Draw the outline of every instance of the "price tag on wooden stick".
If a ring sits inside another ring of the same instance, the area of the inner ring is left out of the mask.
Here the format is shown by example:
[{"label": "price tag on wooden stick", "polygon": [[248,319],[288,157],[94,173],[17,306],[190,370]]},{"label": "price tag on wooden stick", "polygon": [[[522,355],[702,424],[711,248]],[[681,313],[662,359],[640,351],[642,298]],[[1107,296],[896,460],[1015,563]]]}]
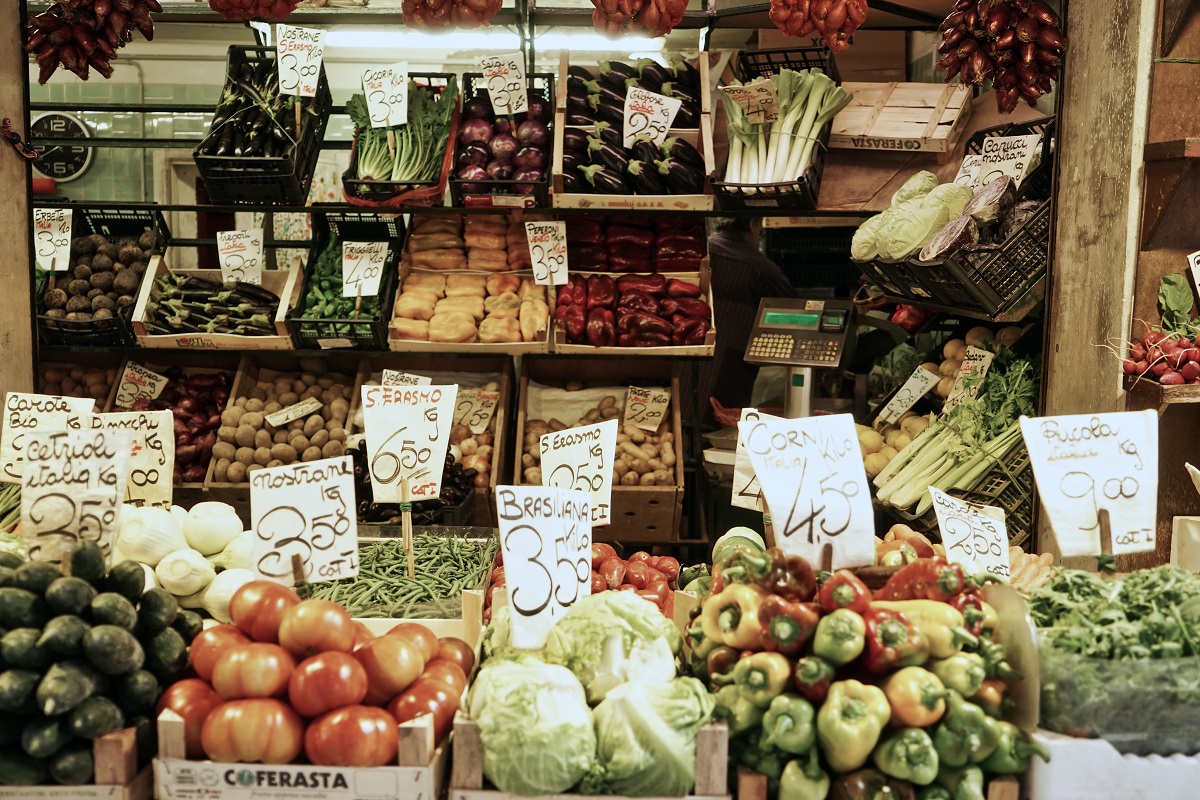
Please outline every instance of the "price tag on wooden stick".
[{"label": "price tag on wooden stick", "polygon": [[453,421],[458,385],[407,387],[361,386],[362,404],[373,493],[376,502],[396,503],[403,501],[401,480],[409,481],[411,500],[416,501],[438,498],[441,488],[443,467]]},{"label": "price tag on wooden stick", "polygon": [[949,562],[961,564],[970,574],[991,573],[1007,581],[1010,573],[1009,548],[1004,511],[996,507],[967,503],[931,486],[929,490]]},{"label": "price tag on wooden stick", "polygon": [[218,232],[216,236],[221,273],[223,282],[235,281],[255,285],[261,285],[264,263],[262,230],[234,230]]},{"label": "price tag on wooden stick", "polygon": [[590,595],[592,528],[588,492],[547,487],[498,486],[496,492],[499,532],[509,596],[513,646],[522,649],[542,648],[553,625],[579,597]]},{"label": "price tag on wooden stick", "polygon": [[386,386],[418,386],[431,385],[432,381],[429,377],[422,376],[389,369],[383,369],[381,377],[381,385]]},{"label": "price tag on wooden stick", "polygon": [[140,502],[144,505],[169,508],[172,504],[175,460],[175,446],[174,419],[171,411],[134,411],[96,414],[88,417],[92,430],[129,431],[132,437],[125,497],[127,502]]},{"label": "price tag on wooden stick", "polygon": [[634,425],[639,428],[651,432],[656,432],[666,417],[669,408],[671,397],[669,389],[663,388],[646,388],[629,386],[625,401],[623,423]]},{"label": "price tag on wooden stick", "polygon": [[[739,428],[736,448],[731,503],[733,507],[745,508],[761,512],[765,510],[761,486],[746,450],[744,438]],[[781,418],[758,411],[753,408],[743,408],[739,421],[756,422],[760,420],[777,420]]]},{"label": "price tag on wooden stick", "polygon": [[169,383],[168,378],[133,362],[126,362],[113,403],[119,408],[130,409],[137,400],[148,400],[158,398]]},{"label": "price tag on wooden stick", "polygon": [[316,397],[310,397],[305,400],[298,402],[266,416],[265,420],[272,428],[279,429],[293,421],[297,420],[315,413],[323,407],[322,401]]},{"label": "price tag on wooden stick", "polygon": [[292,566],[293,557],[300,556],[306,581],[327,581],[353,577],[359,573],[353,461],[350,455],[263,469],[250,474],[252,526],[254,533],[253,559],[255,572],[267,579],[290,585],[294,582]]},{"label": "price tag on wooden stick", "polygon": [[388,251],[388,242],[384,241],[375,242],[343,242],[342,274],[343,280],[342,297],[373,296],[378,294]]},{"label": "price tag on wooden stick", "polygon": [[408,122],[408,93],[409,71],[407,62],[397,62],[389,66],[367,68],[362,74],[362,85],[372,128],[376,128],[403,125]]},{"label": "price tag on wooden stick", "polygon": [[522,113],[528,109],[528,91],[525,73],[524,53],[517,52],[503,55],[484,56],[479,62],[483,78],[494,113],[498,115],[506,115]]},{"label": "price tag on wooden stick", "polygon": [[946,414],[961,404],[965,399],[975,399],[978,395],[994,357],[994,353],[975,347],[967,347],[952,389],[943,407],[942,413]]},{"label": "price tag on wooden stick", "polygon": [[5,395],[5,403],[3,424],[0,428],[0,481],[17,483],[21,480],[23,456],[28,435],[40,431],[78,430],[83,428],[86,415],[93,413],[95,402],[91,397],[86,399],[25,393],[10,392]]},{"label": "price tag on wooden stick", "polygon": [[617,420],[612,419],[590,425],[544,434],[540,440],[540,461],[543,485],[563,489],[575,489],[589,492],[591,500],[591,522],[593,526],[609,525],[611,521],[611,501],[612,479],[616,452]]},{"label": "price tag on wooden stick", "polygon": [[467,426],[473,434],[480,434],[486,431],[500,400],[500,392],[471,388],[459,388],[455,412],[455,424],[462,424]]},{"label": "price tag on wooden stick", "polygon": [[647,135],[653,144],[660,145],[668,138],[670,129],[674,119],[682,104],[680,99],[659,94],[637,87],[630,87],[627,92],[623,116],[623,147],[630,148],[641,133]]},{"label": "price tag on wooden stick", "polygon": [[293,26],[277,24],[277,64],[280,94],[307,97],[315,97],[320,77],[324,46],[324,31]]},{"label": "price tag on wooden stick", "polygon": [[749,122],[759,124],[776,121],[779,117],[777,93],[771,79],[764,77],[746,84],[718,87],[721,92],[742,108]]},{"label": "price tag on wooden stick", "polygon": [[63,209],[34,209],[34,224],[35,254],[37,266],[46,271],[66,271],[71,269],[73,265],[70,249],[72,237],[73,209]]},{"label": "price tag on wooden stick", "polygon": [[852,415],[846,414],[801,419],[746,421],[738,422],[754,471],[758,475],[775,530],[777,545],[787,553],[801,556],[816,566],[829,561],[834,569],[874,564],[874,514]]},{"label": "price tag on wooden stick", "polygon": [[941,376],[919,365],[876,417],[876,425],[878,426],[896,421],[913,407],[916,403],[939,383]]},{"label": "price tag on wooden stick", "polygon": [[[1115,555],[1155,550],[1158,479],[1158,417],[1153,409],[1139,412],[1120,412],[1019,419],[1035,476],[1039,500],[1046,511],[1062,556],[1089,556],[1109,551]],[[1101,534],[1102,517],[1106,512],[1111,524],[1111,547],[1107,546]]]},{"label": "price tag on wooden stick", "polygon": [[120,508],[124,497],[133,436],[128,430],[102,430],[78,429],[61,431],[38,431],[26,435],[21,498],[21,528],[28,559],[55,563],[79,541],[91,541],[100,546],[108,561],[116,535]]},{"label": "price tag on wooden stick", "polygon": [[541,222],[527,221],[525,224],[527,239],[535,282],[542,285],[562,285],[568,283],[568,262],[566,224],[564,221],[545,221]]}]

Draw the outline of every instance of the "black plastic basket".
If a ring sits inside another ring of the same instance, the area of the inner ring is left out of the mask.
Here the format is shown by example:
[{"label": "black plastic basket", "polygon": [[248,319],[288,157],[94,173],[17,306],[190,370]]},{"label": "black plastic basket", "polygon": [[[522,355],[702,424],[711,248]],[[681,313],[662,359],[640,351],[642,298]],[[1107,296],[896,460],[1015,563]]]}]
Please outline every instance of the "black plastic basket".
[{"label": "black plastic basket", "polygon": [[[401,216],[389,217],[370,212],[313,213],[313,245],[305,270],[305,289],[298,304],[288,313],[287,324],[298,349],[329,349],[328,340],[348,340],[351,349],[387,350],[388,346],[388,327],[398,281],[398,260],[404,238],[404,225]],[[308,300],[307,286],[319,257],[332,237],[340,241],[388,241],[389,245],[379,286],[380,315],[374,319],[302,319]]]},{"label": "black plastic basket", "polygon": [[[446,180],[446,159],[443,160],[443,168],[436,178],[424,181],[397,182],[376,180],[362,180],[357,178],[358,156],[357,148],[352,148],[350,164],[342,176],[343,189],[348,197],[380,204],[387,204],[395,201],[399,195],[418,193],[414,198],[413,205],[441,205],[444,201],[435,190]],[[409,73],[409,78],[416,83],[437,89],[439,102],[445,102],[444,91],[450,79],[457,77],[449,73]],[[452,124],[447,148],[450,152],[449,159],[452,168],[458,125]],[[457,96],[449,102],[459,102]]]},{"label": "black plastic basket", "polygon": [[1040,161],[1033,171],[1023,179],[1017,193],[1019,199],[1032,199],[1045,200],[1051,196],[1053,185],[1053,172],[1055,122],[1055,117],[1051,116],[1023,123],[1011,123],[978,131],[968,139],[965,148],[967,154],[982,154],[984,139],[996,136],[1005,137],[1037,134],[1042,136]]},{"label": "black plastic basket", "polygon": [[[305,205],[332,106],[332,100],[326,74],[322,65],[316,96],[312,98],[296,98],[304,101],[303,126],[298,142],[282,157],[203,155],[198,147],[193,155],[212,204],[270,204]],[[276,60],[276,48],[231,45],[228,52],[225,89],[232,91],[233,78],[247,61],[260,64],[264,59]],[[222,135],[219,130],[210,130],[201,147],[213,137]],[[295,131],[289,127],[288,134],[293,136]]]},{"label": "black plastic basket", "polygon": [[[547,73],[535,73],[526,77],[530,92],[538,92],[547,102],[552,118],[546,123],[551,132],[551,146],[545,148],[548,161],[541,180],[535,181],[499,180],[475,181],[462,181],[453,176],[450,181],[453,204],[458,207],[545,207],[550,205],[550,179],[553,159],[552,154],[555,75]],[[463,97],[464,103],[480,95],[487,97],[487,90],[481,73],[465,73],[463,77]],[[455,167],[457,171],[457,155],[461,146],[456,142],[454,146],[456,156]]]},{"label": "black plastic basket", "polygon": [[819,68],[838,84],[842,81],[832,52],[825,46],[802,47],[747,51],[740,53],[737,63],[737,76],[744,82],[760,77],[768,77],[785,68],[796,70]]},{"label": "black plastic basket", "polygon": [[[92,347],[124,347],[134,345],[136,340],[131,325],[134,303],[119,308],[113,317],[107,319],[79,320],[58,319],[47,316],[44,298],[51,277],[57,277],[67,273],[56,273],[46,276],[46,285],[37,293],[38,329],[41,342],[46,345]],[[170,233],[163,215],[158,209],[117,209],[80,207],[73,210],[72,234],[74,238],[98,233],[110,239],[128,236],[140,237],[145,232],[152,231],[154,235],[153,253],[161,255],[165,252],[170,240]]]}]

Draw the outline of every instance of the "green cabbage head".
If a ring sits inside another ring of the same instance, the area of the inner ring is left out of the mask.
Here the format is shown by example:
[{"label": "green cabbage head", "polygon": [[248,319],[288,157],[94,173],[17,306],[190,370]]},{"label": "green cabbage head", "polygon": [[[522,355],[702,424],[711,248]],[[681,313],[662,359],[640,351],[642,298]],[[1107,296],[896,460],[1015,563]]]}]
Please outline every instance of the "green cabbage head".
[{"label": "green cabbage head", "polygon": [[929,208],[936,207],[946,207],[950,219],[960,216],[966,204],[972,197],[974,193],[971,187],[952,183],[945,183],[936,187],[922,198],[922,205]]},{"label": "green cabbage head", "polygon": [[893,195],[890,205],[895,207],[908,200],[922,198],[936,187],[939,183],[936,175],[928,171],[920,171],[909,178]]}]

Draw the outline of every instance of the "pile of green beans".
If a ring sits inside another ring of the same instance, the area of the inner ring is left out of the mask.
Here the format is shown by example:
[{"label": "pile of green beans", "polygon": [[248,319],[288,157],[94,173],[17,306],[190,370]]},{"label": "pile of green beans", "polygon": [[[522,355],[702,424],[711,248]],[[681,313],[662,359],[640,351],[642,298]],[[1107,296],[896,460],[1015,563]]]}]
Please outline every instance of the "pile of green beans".
[{"label": "pile of green beans", "polygon": [[368,544],[359,549],[359,574],[356,578],[311,584],[311,597],[340,603],[353,617],[366,618],[430,619],[462,617],[461,594],[463,590],[481,588],[490,570],[499,544],[494,538],[483,540],[457,538],[416,533],[413,538],[414,567],[415,577],[410,579],[402,540]]}]

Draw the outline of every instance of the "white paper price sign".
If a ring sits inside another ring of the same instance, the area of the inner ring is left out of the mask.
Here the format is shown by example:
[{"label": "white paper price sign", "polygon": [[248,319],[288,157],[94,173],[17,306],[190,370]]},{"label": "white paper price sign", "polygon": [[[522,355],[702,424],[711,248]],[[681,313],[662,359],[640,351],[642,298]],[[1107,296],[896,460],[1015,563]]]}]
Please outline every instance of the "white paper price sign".
[{"label": "white paper price sign", "polygon": [[85,423],[85,417],[94,411],[95,399],[87,399],[12,392],[5,394],[3,425],[0,429],[0,481],[17,483],[21,480],[23,456],[28,435],[40,431],[80,430]]},{"label": "white paper price sign", "polygon": [[975,399],[978,395],[994,357],[993,353],[970,345],[966,350],[952,389],[943,407],[943,415],[957,407],[966,399]]},{"label": "white paper price sign", "polygon": [[[761,486],[746,450],[744,437],[739,429],[735,454],[734,474],[731,501],[731,506],[755,510],[761,512],[765,510]],[[756,422],[760,420],[777,420],[781,418],[760,412],[753,408],[743,408],[739,421]]]},{"label": "white paper price sign", "polygon": [[386,67],[371,67],[362,72],[362,85],[368,108],[368,113],[372,128],[396,126],[406,124],[408,120],[408,94],[409,72],[407,62],[398,62]]},{"label": "white paper price sign", "polygon": [[721,92],[742,108],[749,122],[757,124],[776,121],[779,117],[778,106],[778,97],[774,85],[769,78],[764,77],[746,84],[718,87]]},{"label": "white paper price sign", "polygon": [[1010,573],[1009,548],[1004,511],[996,507],[970,504],[953,497],[935,487],[929,487],[948,562],[961,564],[970,574],[991,573],[1007,581]]},{"label": "white paper price sign", "polygon": [[486,431],[500,400],[500,392],[471,388],[459,388],[455,411],[455,424],[462,424],[467,426],[473,434],[480,434]]},{"label": "white paper price sign", "polygon": [[361,386],[362,404],[373,493],[376,502],[396,503],[402,501],[402,480],[409,481],[409,498],[414,501],[437,498],[441,488],[443,467],[453,421],[458,385],[408,387]]},{"label": "white paper price sign", "polygon": [[[1190,253],[1187,257],[1189,268],[1192,278],[1192,284],[1195,292],[1200,293],[1200,250],[1195,252]],[[1196,295],[1200,298],[1200,294]]]},{"label": "white paper price sign", "polygon": [[482,57],[479,62],[494,114],[501,115],[522,113],[528,109],[528,92],[525,74],[524,54],[516,53]]},{"label": "white paper price sign", "polygon": [[129,430],[81,430],[37,431],[27,435],[21,498],[22,533],[28,557],[32,560],[56,562],[78,541],[91,541],[100,546],[108,562],[116,532],[120,507],[124,498],[132,438]]},{"label": "white paper price sign", "polygon": [[294,582],[293,557],[300,556],[306,581],[326,581],[354,577],[359,573],[353,461],[350,455],[264,469],[251,473],[250,480],[254,570],[266,579],[290,585]]},{"label": "white paper price sign", "polygon": [[427,377],[394,370],[382,369],[381,385],[386,386],[419,386],[430,385],[432,382],[431,378]]},{"label": "white paper price sign", "polygon": [[169,379],[153,371],[132,362],[127,362],[118,386],[117,394],[113,401],[118,408],[132,408],[133,404],[139,400],[149,400],[158,398],[169,383]]},{"label": "white paper price sign", "polygon": [[1111,534],[1111,550],[1114,555],[1155,550],[1158,474],[1158,419],[1154,410],[1135,412],[1121,412],[1020,419],[1022,433],[1030,455],[1040,500],[1047,513],[1062,556],[1088,556],[1102,553],[1101,512],[1107,512]]},{"label": "white paper price sign", "polygon": [[46,271],[66,271],[72,268],[70,249],[72,234],[73,209],[33,209],[36,265]]},{"label": "white paper price sign", "polygon": [[979,185],[980,170],[982,163],[982,155],[978,154],[965,154],[961,165],[953,181],[953,183],[974,188]]},{"label": "white paper price sign", "polygon": [[976,185],[983,186],[1000,177],[1006,175],[1012,178],[1018,188],[1026,174],[1030,162],[1035,156],[1042,137],[1036,134],[1017,136],[991,136],[983,140],[978,181]]},{"label": "white paper price sign", "polygon": [[221,275],[224,282],[236,281],[254,285],[261,285],[264,263],[263,230],[234,230],[217,232],[216,236]]},{"label": "white paper price sign", "polygon": [[553,624],[579,598],[590,594],[592,529],[588,492],[547,487],[497,486],[496,493],[500,540],[509,595],[513,646],[522,649],[536,649],[542,647]]},{"label": "white paper price sign", "polygon": [[867,480],[852,415],[846,414],[801,419],[744,421],[738,426],[773,520],[777,545],[787,553],[803,557],[816,566],[824,565],[826,548],[830,548],[832,569],[874,564],[874,520]]},{"label": "white paper price sign", "polygon": [[540,440],[541,465],[543,486],[565,489],[574,489],[589,492],[591,501],[591,525],[596,526],[608,525],[611,521],[611,489],[616,447],[617,421],[613,419],[590,425],[544,434]]},{"label": "white paper price sign", "polygon": [[342,297],[373,296],[378,294],[381,278],[385,267],[388,250],[388,241],[377,242],[343,242],[342,274],[343,280]]},{"label": "white paper price sign", "polygon": [[277,24],[277,63],[280,94],[313,97],[317,94],[324,48],[324,31]]},{"label": "white paper price sign", "polygon": [[540,222],[526,221],[525,226],[535,283],[542,285],[565,285],[568,281],[568,264],[566,223],[562,221],[552,221]]},{"label": "white paper price sign", "polygon": [[671,396],[668,388],[646,388],[630,386],[626,394],[623,422],[651,432],[657,432],[666,415],[670,404]]},{"label": "white paper price sign", "polygon": [[918,366],[876,417],[876,426],[896,421],[912,408],[919,400],[939,383],[942,376]]},{"label": "white paper price sign", "polygon": [[637,87],[630,87],[627,91],[623,117],[623,147],[630,148],[639,135],[646,134],[654,145],[660,145],[667,139],[673,121],[682,104],[680,99],[659,94]]},{"label": "white paper price sign", "polygon": [[272,427],[278,429],[298,419],[315,413],[323,407],[322,401],[314,396],[286,407],[265,417],[266,422]]},{"label": "white paper price sign", "polygon": [[125,498],[129,502],[140,501],[143,505],[169,508],[172,504],[176,438],[173,427],[174,421],[172,412],[168,410],[101,413],[89,417],[90,427],[94,430],[129,431],[132,437]]}]

